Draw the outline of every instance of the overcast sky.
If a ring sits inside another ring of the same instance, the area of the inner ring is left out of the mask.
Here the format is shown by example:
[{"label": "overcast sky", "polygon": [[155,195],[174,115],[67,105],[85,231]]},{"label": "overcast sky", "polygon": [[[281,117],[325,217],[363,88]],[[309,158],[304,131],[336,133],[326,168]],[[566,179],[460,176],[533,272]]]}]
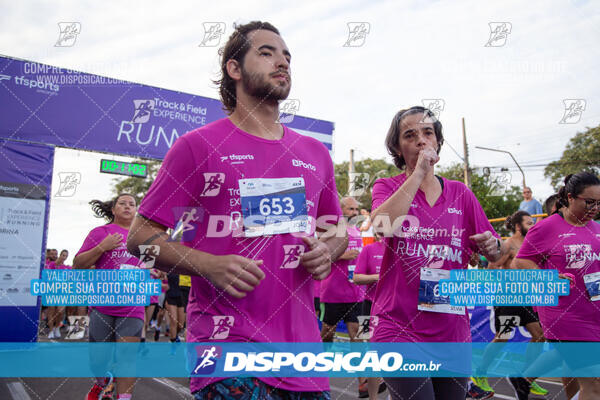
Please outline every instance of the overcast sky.
[{"label": "overcast sky", "polygon": [[[86,2],[64,1],[27,3],[3,1],[0,16],[0,54],[214,98],[219,97],[212,82],[218,70],[217,47],[199,46],[204,37],[203,22],[222,22],[226,26],[221,45],[231,33],[233,23],[258,19],[268,21],[278,27],[292,54],[292,89],[289,98],[300,100],[299,114],[335,122],[335,162],[348,161],[350,148],[356,149],[356,159],[387,157],[383,142],[393,114],[399,109],[422,103],[424,99],[442,99],[444,107],[440,114],[447,142],[441,153],[443,166],[462,159],[461,117],[465,118],[471,165],[476,166],[509,166],[513,184],[520,184],[522,178],[508,155],[476,149],[476,145],[510,151],[524,168],[535,197],[543,199],[553,191],[543,175],[543,165],[559,158],[568,140],[578,132],[600,123],[600,73],[600,3],[589,1],[474,1],[430,2],[420,1],[236,2],[115,2]],[[98,163],[88,152],[57,152],[55,174],[75,158],[86,161],[81,184],[75,196],[53,201],[48,246],[76,251],[87,231],[98,224],[85,204],[91,198],[108,198],[110,176],[97,177]],[[54,47],[59,35],[58,22],[80,22],[81,31],[72,47]],[[579,118],[572,118],[561,125],[565,110],[564,99],[584,99],[585,107]],[[349,40],[349,23],[360,23],[368,31],[363,39]],[[503,23],[509,31],[505,40],[491,35],[490,23]]]}]

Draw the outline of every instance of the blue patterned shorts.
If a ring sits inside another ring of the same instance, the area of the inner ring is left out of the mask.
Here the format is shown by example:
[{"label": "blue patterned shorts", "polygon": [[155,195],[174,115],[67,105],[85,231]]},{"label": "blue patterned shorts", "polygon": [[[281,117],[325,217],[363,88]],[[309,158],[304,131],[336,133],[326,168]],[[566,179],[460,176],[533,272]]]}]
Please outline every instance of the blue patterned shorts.
[{"label": "blue patterned shorts", "polygon": [[256,378],[250,377],[242,377],[238,378],[228,378],[205,387],[199,391],[194,392],[194,399],[197,400],[331,400],[330,391],[318,392],[297,392],[280,389],[270,386]]}]

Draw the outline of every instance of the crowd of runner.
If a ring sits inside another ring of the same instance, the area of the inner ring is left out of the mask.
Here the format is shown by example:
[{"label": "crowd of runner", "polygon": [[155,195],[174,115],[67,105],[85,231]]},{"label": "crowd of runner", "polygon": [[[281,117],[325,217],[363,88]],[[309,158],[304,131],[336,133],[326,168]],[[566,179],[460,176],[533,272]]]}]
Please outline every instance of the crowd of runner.
[{"label": "crowd of runner", "polygon": [[[571,295],[561,297],[557,307],[495,307],[493,313],[496,335],[492,342],[504,342],[511,330],[523,325],[534,342],[600,342],[600,310],[588,295],[585,283],[600,270],[600,224],[594,221],[600,210],[600,179],[585,171],[565,177],[562,190],[546,202],[544,214],[526,187],[522,207],[505,222],[511,236],[503,241],[491,225],[478,199],[465,184],[438,176],[434,171],[444,139],[442,123],[427,108],[416,106],[397,111],[383,142],[399,172],[396,176],[376,180],[372,188],[372,204],[361,204],[353,197],[339,197],[329,151],[317,140],[297,133],[278,122],[280,101],[287,98],[291,85],[291,52],[275,27],[264,21],[238,25],[221,52],[221,78],[218,82],[222,102],[228,116],[183,135],[171,147],[156,178],[139,205],[137,198],[124,192],[111,201],[91,201],[93,213],[107,222],[88,232],[72,262],[72,268],[120,269],[147,268],[142,246],[159,246],[150,273],[162,282],[163,294],[153,297],[149,306],[100,306],[71,310],[73,316],[89,316],[89,342],[142,342],[153,329],[157,341],[162,330],[161,321],[168,322],[170,342],[332,342],[343,321],[351,342],[471,342],[471,325],[466,307],[450,307],[434,302],[433,294],[423,289],[423,280],[448,278],[450,270],[468,268],[470,258],[482,258],[489,268],[554,269],[572,281]],[[331,399],[328,378],[292,377],[191,377],[190,389],[195,399]],[[453,400],[490,398],[494,393],[485,376],[494,354],[490,348],[474,378],[410,377],[358,378],[357,396],[374,399],[386,389],[392,399]],[[111,376],[110,371],[98,371],[98,376],[86,399],[131,398],[136,378]],[[600,381],[595,378],[564,379],[569,399],[600,399]],[[548,393],[531,378],[511,378],[518,400]],[[60,338],[65,312],[60,306],[45,309],[48,339]],[[46,268],[63,268],[69,252],[48,251]],[[230,235],[214,235],[209,228],[212,217],[225,216]],[[290,222],[280,219],[281,214],[295,216]],[[567,367],[576,361],[563,354]],[[172,240],[176,231],[184,232],[178,240]],[[539,354],[527,354],[533,364]],[[251,155],[234,159],[228,155]]]}]

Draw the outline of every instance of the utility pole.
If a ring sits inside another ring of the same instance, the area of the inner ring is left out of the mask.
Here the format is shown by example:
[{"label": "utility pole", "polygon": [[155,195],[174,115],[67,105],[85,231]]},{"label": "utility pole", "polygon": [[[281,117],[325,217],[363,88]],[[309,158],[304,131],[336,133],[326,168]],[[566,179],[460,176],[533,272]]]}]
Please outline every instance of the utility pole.
[{"label": "utility pole", "polygon": [[526,186],[526,183],[525,176],[524,172],[513,155],[508,151],[491,148],[484,147],[480,146],[475,147],[481,149],[485,150],[499,152],[509,154],[509,155],[513,160],[517,166],[520,171],[522,175],[523,184],[523,188],[527,187]]},{"label": "utility pole", "polygon": [[354,179],[355,181],[354,171],[355,173],[354,164],[354,149],[350,149],[349,169],[348,178],[348,193],[351,197],[354,194],[355,190],[355,184]]},{"label": "utility pole", "polygon": [[467,187],[471,188],[470,171],[469,161],[468,154],[468,149],[466,135],[466,134],[465,120],[463,116],[462,121],[462,129],[463,141],[464,163],[464,182]]}]

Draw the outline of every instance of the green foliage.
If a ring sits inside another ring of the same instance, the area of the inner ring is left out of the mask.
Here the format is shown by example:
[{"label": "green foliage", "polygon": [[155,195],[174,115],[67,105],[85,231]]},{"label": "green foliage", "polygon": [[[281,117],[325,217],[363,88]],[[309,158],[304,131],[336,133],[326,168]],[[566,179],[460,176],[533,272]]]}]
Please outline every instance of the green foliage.
[{"label": "green foliage", "polygon": [[562,184],[563,180],[566,175],[585,171],[600,175],[600,126],[593,128],[589,128],[584,132],[580,132],[570,139],[560,159],[547,165],[544,171],[544,176],[550,179],[553,187],[557,191]]},{"label": "green foliage", "polygon": [[[491,174],[488,176],[478,173],[476,169],[471,175],[471,189],[475,195],[485,212],[486,216],[490,219],[506,217],[517,211],[522,200],[521,187],[510,185],[511,181],[510,175],[506,174]],[[457,163],[447,167],[439,169],[436,173],[448,179],[463,181],[463,164]],[[498,233],[504,236],[508,236],[508,232],[504,227],[502,222],[492,224]]]},{"label": "green foliage", "polygon": [[363,208],[371,209],[371,189],[376,179],[383,177],[391,177],[399,173],[396,167],[392,164],[388,163],[383,159],[365,159],[354,163],[354,168],[356,174],[354,184],[354,191],[350,193],[349,182],[349,162],[344,162],[340,164],[335,164],[335,177],[338,193],[340,198],[354,194],[354,196]]},{"label": "green foliage", "polygon": [[148,159],[144,160],[135,160],[135,162],[146,164],[148,173],[146,178],[133,177],[119,178],[114,179],[113,193],[116,195],[120,193],[128,193],[134,195],[140,203],[147,192],[155,178],[162,163],[160,160]]}]

